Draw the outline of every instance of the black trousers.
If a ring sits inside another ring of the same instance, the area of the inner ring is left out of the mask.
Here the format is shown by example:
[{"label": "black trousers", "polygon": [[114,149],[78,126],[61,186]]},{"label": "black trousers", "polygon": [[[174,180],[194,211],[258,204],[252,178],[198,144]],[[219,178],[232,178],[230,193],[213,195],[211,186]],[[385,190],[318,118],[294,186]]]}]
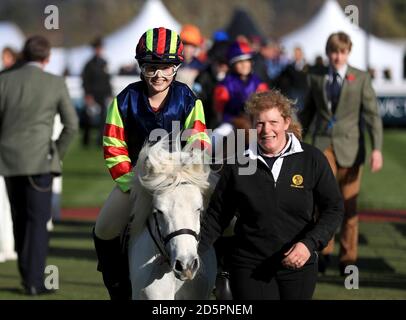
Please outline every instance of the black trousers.
[{"label": "black trousers", "polygon": [[16,251],[18,255],[18,266],[20,274],[22,278],[23,286],[41,288],[44,286],[44,274],[46,258],[48,251],[49,234],[46,227],[47,223],[51,216],[52,176],[50,173],[30,176],[21,176],[5,177],[5,181],[11,208]]},{"label": "black trousers", "polygon": [[309,258],[309,262],[305,264],[302,268],[295,270],[286,269],[281,265],[274,269],[272,268],[260,270],[260,271],[247,268],[230,267],[230,287],[234,300],[309,300],[312,298],[315,288],[318,274],[317,259],[314,254]]}]

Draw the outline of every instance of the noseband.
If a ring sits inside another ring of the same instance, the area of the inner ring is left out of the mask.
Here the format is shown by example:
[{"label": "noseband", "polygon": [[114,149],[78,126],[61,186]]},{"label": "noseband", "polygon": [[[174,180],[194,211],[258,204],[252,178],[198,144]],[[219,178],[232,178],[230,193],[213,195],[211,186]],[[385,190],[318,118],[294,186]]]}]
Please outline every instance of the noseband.
[{"label": "noseband", "polygon": [[[149,233],[155,244],[167,263],[170,264],[170,258],[165,249],[166,246],[171,239],[177,236],[186,234],[191,235],[198,241],[200,240],[200,234],[197,234],[194,230],[185,228],[180,229],[173,232],[169,234],[164,237],[161,232],[158,222],[156,210],[153,213],[153,218],[155,222],[155,230],[158,236],[158,240],[153,234],[149,219],[147,221],[147,225]],[[182,182],[179,184],[185,185],[191,183],[186,182]]]}]

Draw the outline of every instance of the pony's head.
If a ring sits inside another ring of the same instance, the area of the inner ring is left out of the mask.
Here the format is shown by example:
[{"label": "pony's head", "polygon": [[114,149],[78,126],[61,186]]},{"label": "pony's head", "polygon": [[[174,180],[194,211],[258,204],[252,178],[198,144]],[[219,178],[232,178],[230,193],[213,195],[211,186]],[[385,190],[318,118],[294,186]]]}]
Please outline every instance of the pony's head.
[{"label": "pony's head", "polygon": [[179,280],[193,279],[199,267],[199,261],[197,249],[200,233],[200,219],[204,209],[204,198],[209,186],[208,178],[210,171],[209,166],[203,164],[201,151],[181,150],[180,144],[170,152],[166,146],[167,139],[164,139],[153,145],[147,145],[142,149],[135,169],[140,185],[150,196],[149,214],[146,220],[149,232],[160,252],[170,265]]}]

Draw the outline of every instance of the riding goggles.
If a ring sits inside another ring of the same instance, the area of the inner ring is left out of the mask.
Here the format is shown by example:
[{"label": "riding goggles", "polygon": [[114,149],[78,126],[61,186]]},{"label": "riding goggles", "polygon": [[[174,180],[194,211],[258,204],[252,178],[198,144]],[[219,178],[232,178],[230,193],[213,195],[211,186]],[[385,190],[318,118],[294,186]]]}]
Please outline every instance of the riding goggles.
[{"label": "riding goggles", "polygon": [[144,76],[150,78],[156,77],[159,72],[161,77],[170,78],[174,77],[180,65],[174,66],[176,65],[170,65],[150,64],[143,64],[141,67],[141,71]]}]

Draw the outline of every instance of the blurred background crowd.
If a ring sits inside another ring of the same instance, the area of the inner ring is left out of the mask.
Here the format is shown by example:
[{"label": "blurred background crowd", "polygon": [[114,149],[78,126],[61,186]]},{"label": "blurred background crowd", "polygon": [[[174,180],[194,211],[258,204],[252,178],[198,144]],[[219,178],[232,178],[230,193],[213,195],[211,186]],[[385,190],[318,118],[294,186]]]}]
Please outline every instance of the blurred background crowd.
[{"label": "blurred background crowd", "polygon": [[[84,132],[83,143],[87,145],[89,128],[98,124],[103,115],[104,106],[109,98],[120,91],[131,81],[124,77],[138,77],[140,71],[134,59],[135,43],[145,29],[159,25],[181,32],[185,45],[185,60],[178,74],[177,80],[187,83],[202,99],[208,116],[209,128],[215,127],[212,93],[214,86],[227,72],[227,44],[237,39],[247,42],[253,51],[253,72],[271,88],[278,88],[289,97],[297,100],[297,107],[301,109],[306,88],[306,73],[322,72],[327,62],[324,52],[324,44],[329,34],[341,30],[349,34],[354,44],[349,64],[364,70],[368,70],[373,80],[380,104],[381,112],[385,125],[406,124],[406,112],[392,104],[401,105],[404,97],[406,70],[406,35],[402,23],[405,13],[404,2],[400,1],[325,1],[269,1],[255,0],[252,6],[246,1],[227,1],[208,4],[196,1],[165,1],[161,0],[135,1],[120,0],[113,5],[107,1],[83,1],[81,6],[56,1],[59,29],[45,30],[43,22],[47,16],[43,10],[48,4],[43,1],[21,1],[3,1],[0,7],[0,33],[7,36],[0,38],[0,49],[2,53],[2,68],[6,68],[18,60],[18,54],[27,36],[34,33],[46,35],[54,45],[46,71],[67,77],[67,84],[72,98],[81,115],[82,125]],[[23,12],[30,9],[34,13],[28,17],[23,16]],[[96,90],[96,100],[88,91]]]}]

